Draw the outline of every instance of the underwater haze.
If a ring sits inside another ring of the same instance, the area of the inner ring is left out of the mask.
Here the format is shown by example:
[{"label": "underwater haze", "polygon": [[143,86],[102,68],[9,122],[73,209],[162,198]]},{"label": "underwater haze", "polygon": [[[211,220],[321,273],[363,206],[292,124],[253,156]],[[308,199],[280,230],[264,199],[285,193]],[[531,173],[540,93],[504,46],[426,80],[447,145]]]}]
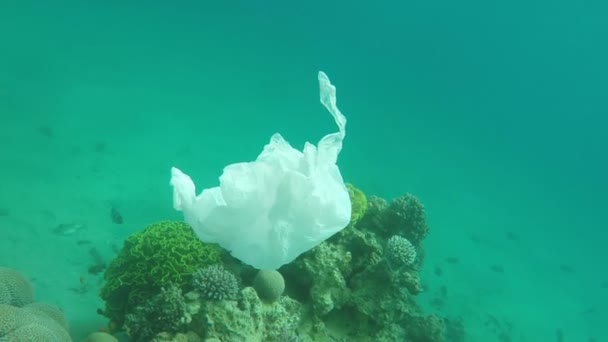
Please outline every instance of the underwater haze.
[{"label": "underwater haze", "polygon": [[319,1],[69,1],[4,0],[0,8],[0,266],[15,268],[33,280],[37,298],[63,308],[76,341],[108,323],[95,311],[104,305],[98,294],[104,276],[87,271],[92,253],[107,260],[115,256],[125,238],[154,221],[183,219],[173,208],[169,179],[172,165],[188,171],[201,189],[216,186],[225,165],[255,159],[274,132],[279,132],[297,149],[336,130],[332,119],[319,102],[317,72],[323,70],[337,87],[338,105],[348,120],[344,146],[337,162],[344,179],[366,192],[390,199],[411,192],[425,204],[429,227],[419,301],[426,311],[462,323],[468,341],[608,341],[607,202],[608,182],[608,62],[608,4],[598,1]]}]

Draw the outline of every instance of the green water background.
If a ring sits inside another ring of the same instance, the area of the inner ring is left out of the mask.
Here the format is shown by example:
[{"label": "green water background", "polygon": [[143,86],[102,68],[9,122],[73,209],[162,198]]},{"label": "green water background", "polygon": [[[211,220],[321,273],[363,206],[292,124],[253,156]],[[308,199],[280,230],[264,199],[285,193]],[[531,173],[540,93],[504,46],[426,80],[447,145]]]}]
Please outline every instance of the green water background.
[{"label": "green water background", "polygon": [[[608,7],[599,1],[556,1],[464,2],[430,1],[324,2],[235,1],[231,3],[111,1],[4,1],[0,6],[0,114],[1,207],[11,211],[0,223],[2,263],[32,272],[63,265],[48,259],[72,245],[47,233],[48,227],[75,217],[89,221],[89,235],[103,250],[153,220],[180,217],[172,210],[168,170],[175,165],[193,176],[200,187],[215,186],[223,165],[254,159],[273,132],[280,132],[297,148],[336,129],[318,101],[317,70],[326,71],[338,89],[338,104],[348,119],[347,136],[339,164],[345,178],[369,193],[391,198],[410,191],[426,204],[432,233],[427,242],[427,264],[423,274],[426,290],[420,301],[444,315],[464,318],[471,340],[491,340],[493,332],[508,330],[515,341],[553,341],[559,329],[572,340],[608,337],[603,323],[608,318],[605,262],[608,239],[605,216],[608,167],[606,125]],[[107,223],[107,205],[118,203],[127,223],[119,228]],[[63,289],[40,279],[40,296],[57,298]],[[444,287],[448,291],[441,308],[431,305]],[[40,254],[20,252],[41,242]],[[497,317],[498,327],[487,327],[488,317]],[[457,256],[458,265],[444,261]],[[66,266],[71,277],[80,273]]]}]

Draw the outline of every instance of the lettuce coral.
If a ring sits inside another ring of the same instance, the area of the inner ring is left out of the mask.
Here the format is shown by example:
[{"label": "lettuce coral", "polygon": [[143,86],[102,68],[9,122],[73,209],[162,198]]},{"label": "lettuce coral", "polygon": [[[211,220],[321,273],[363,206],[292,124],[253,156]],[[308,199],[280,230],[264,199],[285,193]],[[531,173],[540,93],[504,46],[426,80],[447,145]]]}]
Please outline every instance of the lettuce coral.
[{"label": "lettuce coral", "polygon": [[201,242],[195,235],[190,226],[182,222],[162,221],[150,225],[142,231],[136,233],[128,238],[119,254],[110,264],[104,275],[105,283],[101,291],[101,296],[106,303],[106,308],[101,313],[111,319],[111,326],[120,329],[127,314],[160,292],[161,288],[173,285],[186,290],[191,286],[192,274],[198,269],[205,266],[220,263],[220,250],[218,246]]},{"label": "lettuce coral", "polygon": [[350,225],[354,225],[365,215],[367,207],[367,198],[364,192],[349,183],[346,184],[349,195],[351,202],[351,218]]}]

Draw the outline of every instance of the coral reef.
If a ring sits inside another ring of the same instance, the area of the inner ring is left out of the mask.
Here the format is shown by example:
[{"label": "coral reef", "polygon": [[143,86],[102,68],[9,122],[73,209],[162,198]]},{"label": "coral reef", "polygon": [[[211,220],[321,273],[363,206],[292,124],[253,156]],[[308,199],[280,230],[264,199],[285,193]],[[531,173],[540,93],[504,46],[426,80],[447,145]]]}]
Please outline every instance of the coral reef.
[{"label": "coral reef", "polygon": [[222,300],[235,299],[239,290],[238,282],[234,274],[227,270],[221,265],[211,265],[197,270],[193,275],[193,282],[194,290],[198,292],[204,299],[211,300]]},{"label": "coral reef", "polygon": [[68,329],[68,325],[63,312],[59,309],[49,304],[34,302],[33,289],[28,279],[15,270],[0,266],[0,341],[56,342],[72,342]]},{"label": "coral reef", "polygon": [[[334,331],[348,331],[348,336],[367,336],[377,340],[405,340],[416,331],[429,338],[420,341],[442,341],[443,321],[432,316],[425,316],[415,302],[415,296],[422,291],[417,267],[421,261],[415,262],[416,256],[422,253],[422,240],[428,232],[424,208],[419,200],[409,193],[390,202],[373,196],[368,199],[365,215],[357,222],[281,269],[286,276],[292,295],[310,307],[314,319],[318,320],[315,329],[319,331],[326,330],[329,335]],[[414,322],[431,322],[421,327],[405,323]],[[343,322],[348,316],[355,324]],[[413,237],[417,243],[410,242],[408,237]]]},{"label": "coral reef", "polygon": [[195,296],[190,296],[190,303],[198,303],[194,306],[201,308],[197,315],[201,318],[198,323],[200,335],[208,339],[214,338],[220,341],[243,342],[250,341],[289,342],[282,337],[293,335],[302,315],[302,305],[289,297],[283,296],[272,304],[265,304],[258,296],[256,291],[251,287],[245,287],[241,292],[238,301],[201,301]]},{"label": "coral reef", "polygon": [[[368,197],[360,190],[349,184],[348,188],[353,207],[352,222],[342,231],[278,270],[256,270],[223,253],[220,261],[216,247],[203,244],[193,248],[192,244],[200,243],[190,230],[181,232],[179,237],[168,244],[184,244],[195,250],[192,258],[169,256],[171,267],[158,271],[158,255],[175,249],[154,247],[154,258],[143,256],[148,247],[133,247],[145,240],[140,236],[130,239],[116,261],[109,265],[106,280],[113,285],[106,285],[106,302],[121,299],[126,301],[119,312],[128,313],[126,327],[134,341],[191,341],[222,342],[257,341],[298,342],[321,341],[403,341],[439,342],[445,339],[446,319],[424,313],[416,302],[416,295],[423,291],[418,273],[424,251],[422,243],[428,232],[424,207],[415,196],[407,194],[390,202],[375,196]],[[154,297],[148,296],[150,289],[164,286],[158,279],[173,280],[176,286],[171,292],[172,304],[167,304],[167,290]],[[171,230],[186,230],[187,226],[176,223],[169,223]],[[139,302],[127,302],[136,288]],[[169,231],[157,228],[155,239]],[[166,245],[172,237],[163,236]],[[239,282],[246,286],[238,292]],[[159,323],[159,317],[165,318],[167,322]],[[141,298],[154,298],[146,303]],[[116,297],[107,297],[110,291]]]},{"label": "coral reef", "polygon": [[317,316],[323,316],[336,308],[340,308],[349,301],[351,294],[346,280],[352,273],[351,265],[352,255],[344,246],[326,243],[322,243],[309,254],[305,257],[296,261],[292,268],[288,266],[284,268],[291,275],[298,274],[299,277],[307,277],[308,279],[300,279],[299,284],[310,284],[309,295],[313,310]]},{"label": "coral reef", "polygon": [[183,222],[164,221],[150,225],[142,231],[134,234],[128,238],[119,254],[110,264],[104,274],[105,283],[101,291],[101,296],[106,304],[105,310],[99,310],[102,314],[111,319],[110,326],[120,329],[124,322],[125,315],[131,312],[161,291],[161,288],[174,285],[183,290],[190,290],[192,282],[192,273],[202,267],[218,263],[220,259],[220,249],[215,245],[202,243],[195,235],[190,227]]},{"label": "coral reef", "polygon": [[168,288],[162,288],[160,293],[153,297],[143,305],[139,306],[131,313],[127,314],[125,321],[125,326],[127,333],[133,342],[146,342],[151,340],[158,334],[162,332],[173,333],[187,331],[186,326],[191,320],[184,298],[180,289],[171,284]]}]

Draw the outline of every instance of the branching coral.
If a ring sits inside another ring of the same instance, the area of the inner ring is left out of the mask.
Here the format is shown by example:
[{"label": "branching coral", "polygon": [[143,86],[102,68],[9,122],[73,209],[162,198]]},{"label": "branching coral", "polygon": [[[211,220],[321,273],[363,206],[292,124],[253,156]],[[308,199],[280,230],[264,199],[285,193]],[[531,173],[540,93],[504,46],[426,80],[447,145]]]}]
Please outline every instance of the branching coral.
[{"label": "branching coral", "polygon": [[388,236],[395,235],[401,235],[408,239],[412,244],[418,247],[428,233],[428,227],[426,223],[426,215],[424,206],[418,198],[410,194],[405,194],[391,202],[385,212],[383,225]]},{"label": "branching coral", "polygon": [[238,282],[234,274],[227,270],[222,265],[211,265],[197,270],[193,275],[193,282],[194,290],[198,292],[204,299],[211,300],[219,300],[236,299],[239,291],[239,287]]},{"label": "branching coral", "polygon": [[413,245],[406,239],[400,236],[396,235],[388,239],[385,253],[385,257],[391,267],[410,266],[415,262],[416,258],[416,251]]}]

